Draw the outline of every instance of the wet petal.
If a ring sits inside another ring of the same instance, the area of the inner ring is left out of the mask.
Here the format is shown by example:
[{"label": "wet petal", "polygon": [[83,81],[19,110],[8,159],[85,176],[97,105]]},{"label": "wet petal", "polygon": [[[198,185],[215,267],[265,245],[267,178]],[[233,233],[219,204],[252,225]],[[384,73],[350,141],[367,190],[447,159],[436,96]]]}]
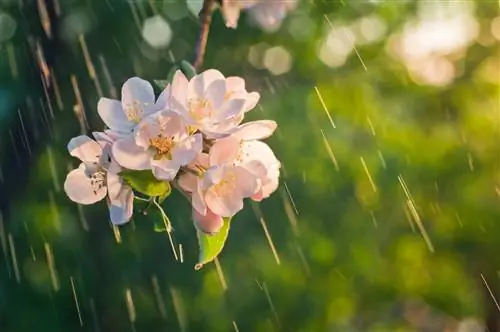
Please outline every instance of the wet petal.
[{"label": "wet petal", "polygon": [[232,3],[229,1],[225,1],[222,7],[222,14],[224,18],[226,25],[226,27],[234,29],[238,28],[237,27],[237,25],[240,14],[240,7],[236,4]]},{"label": "wet petal", "polygon": [[201,134],[196,134],[189,137],[177,143],[172,153],[172,159],[178,164],[182,166],[187,165],[193,161],[198,155],[202,150],[203,139]]},{"label": "wet petal", "polygon": [[214,233],[218,232],[223,225],[223,219],[221,216],[214,214],[209,208],[204,215],[199,213],[196,209],[193,209],[193,219],[198,229],[206,233]]},{"label": "wet petal", "polygon": [[193,77],[189,83],[188,93],[190,97],[203,97],[208,88],[211,84],[213,82],[217,80],[225,80],[224,75],[220,71],[213,69],[209,69]]},{"label": "wet petal", "polygon": [[110,198],[109,205],[110,221],[115,225],[121,225],[129,222],[133,214],[133,206],[134,194],[132,189],[128,186],[124,186],[122,190],[121,190],[118,195],[115,199]]},{"label": "wet petal", "polygon": [[143,148],[138,146],[133,138],[129,137],[116,141],[113,145],[112,150],[112,154],[117,163],[121,166],[128,169],[135,170],[145,170],[150,168],[150,161],[151,157],[150,153]]},{"label": "wet petal", "polygon": [[205,193],[205,198],[207,207],[214,212],[214,213],[223,217],[232,217],[243,208],[243,200],[241,196],[232,194],[233,193],[227,193],[223,195],[219,195],[213,186]]},{"label": "wet petal", "polygon": [[236,186],[235,192],[233,194],[234,196],[238,196],[243,198],[247,198],[251,196],[256,193],[259,188],[259,182],[256,176],[246,169],[242,167],[234,167],[234,170]]},{"label": "wet petal", "polygon": [[228,93],[239,92],[246,92],[245,87],[245,83],[244,79],[240,77],[233,76],[231,77],[227,77],[226,80],[227,91]]},{"label": "wet petal", "polygon": [[231,99],[227,101],[217,110],[217,114],[214,117],[214,121],[219,122],[225,121],[226,120],[237,116],[244,112],[245,99]]},{"label": "wet petal", "polygon": [[196,191],[198,186],[198,180],[197,176],[191,173],[184,173],[179,177],[178,181],[177,181],[180,187],[185,191],[190,193]]},{"label": "wet petal", "polygon": [[170,84],[168,84],[158,97],[156,103],[156,108],[160,111],[170,109],[170,103],[172,95],[172,89]]},{"label": "wet petal", "polygon": [[138,107],[147,113],[147,110],[153,107],[155,103],[155,98],[154,91],[152,86],[149,82],[138,77],[132,77],[125,82],[122,87],[122,105],[123,109],[127,109],[129,107]]},{"label": "wet petal", "polygon": [[180,168],[179,164],[173,160],[163,159],[158,160],[151,160],[151,166],[152,172],[155,177],[160,180],[164,180],[169,181],[173,180],[177,174]]},{"label": "wet petal", "polygon": [[105,186],[100,187],[96,185],[92,185],[91,180],[85,171],[85,167],[80,167],[76,169],[71,171],[67,176],[64,185],[64,189],[69,198],[73,201],[80,204],[86,205],[93,204],[101,200],[106,196],[107,190]]},{"label": "wet petal", "polygon": [[232,135],[240,139],[245,140],[260,140],[265,139],[271,136],[275,131],[277,127],[277,122],[270,120],[262,120],[256,121],[248,122],[239,126],[238,128]]},{"label": "wet petal", "polygon": [[243,151],[242,155],[243,163],[249,162],[252,160],[257,160],[261,162],[267,169],[275,165],[279,165],[279,162],[276,157],[272,149],[266,143],[259,141],[245,141],[242,145],[242,151]]},{"label": "wet petal", "polygon": [[122,181],[120,176],[119,175],[114,173],[108,172],[107,175],[107,185],[108,195],[112,200],[117,198],[119,195],[123,187]]},{"label": "wet petal", "polygon": [[225,80],[221,79],[222,80],[216,80],[211,83],[207,88],[204,95],[205,99],[210,100],[212,104],[211,106],[216,109],[220,108],[225,99],[226,91],[226,84]]},{"label": "wet petal", "polygon": [[106,98],[100,98],[97,106],[98,112],[101,118],[106,125],[112,130],[121,133],[130,132],[133,128],[134,124],[129,121],[122,107],[122,105],[119,101]]},{"label": "wet petal", "polygon": [[188,80],[181,70],[177,70],[174,75],[172,80],[171,91],[172,101],[176,101],[182,108],[187,109],[188,91],[188,84],[189,84]]},{"label": "wet petal", "polygon": [[247,94],[245,99],[246,99],[244,108],[245,110],[246,113],[254,108],[255,108],[258,103],[260,99],[260,94],[256,92],[252,92]]},{"label": "wet petal", "polygon": [[102,149],[98,143],[87,136],[83,135],[72,138],[69,142],[67,147],[69,152],[71,156],[75,157],[86,163],[93,163],[98,162],[100,157],[102,154]]},{"label": "wet petal", "polygon": [[240,140],[232,136],[218,140],[210,149],[209,154],[209,161],[211,166],[220,165],[227,163],[233,162],[237,160],[240,150]]}]

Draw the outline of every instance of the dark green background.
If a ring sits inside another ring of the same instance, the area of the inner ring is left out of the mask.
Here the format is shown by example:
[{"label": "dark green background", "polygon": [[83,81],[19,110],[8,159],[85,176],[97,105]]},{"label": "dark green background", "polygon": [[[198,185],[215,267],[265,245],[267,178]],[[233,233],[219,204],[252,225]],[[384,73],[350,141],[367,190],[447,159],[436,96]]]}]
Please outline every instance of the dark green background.
[{"label": "dark green background", "polygon": [[[480,274],[498,297],[498,256],[500,252],[499,161],[499,85],[494,78],[500,67],[498,41],[473,43],[455,63],[462,72],[449,86],[435,87],[415,83],[402,63],[389,56],[385,50],[388,40],[413,18],[422,2],[303,1],[278,33],[266,34],[248,24],[244,15],[237,30],[226,29],[218,11],[214,16],[203,68],[217,68],[227,76],[236,75],[246,78],[249,90],[261,92],[261,107],[249,114],[250,119],[275,119],[280,127],[269,143],[283,163],[281,189],[255,209],[250,204],[235,217],[227,244],[219,259],[228,290],[224,290],[214,263],[196,272],[197,246],[188,203],[175,193],[163,204],[175,227],[174,240],[183,247],[183,264],[174,259],[167,235],[153,231],[159,216],[141,217],[120,229],[121,243],[117,243],[108,222],[105,203],[80,209],[63,194],[62,185],[68,168],[78,165],[65,151],[68,140],[82,132],[73,106],[77,103],[70,75],[76,77],[90,129],[97,130],[104,128],[95,111],[99,95],[88,71],[78,39],[65,40],[67,18],[79,11],[86,13],[91,27],[84,37],[104,96],[113,97],[100,57],[104,59],[116,92],[127,78],[137,75],[149,80],[163,79],[171,68],[170,50],[176,60],[192,58],[199,25],[183,1],[134,1],[60,0],[61,16],[56,15],[53,1],[47,1],[54,37],[49,41],[42,29],[35,0],[0,1],[1,7],[18,25],[13,37],[0,43],[0,158],[3,178],[0,187],[2,221],[0,235],[4,258],[0,266],[0,331],[232,331],[270,331],[443,331],[446,323],[453,325],[467,317],[494,322],[498,313]],[[348,23],[374,13],[387,24],[387,34],[376,43],[357,48],[367,71],[354,52],[340,68],[327,68],[318,58],[318,45],[329,29],[324,14],[334,23]],[[247,60],[251,45],[261,42],[286,47],[293,59],[292,71],[277,77],[264,70],[256,70]],[[158,51],[145,45],[133,16],[135,10],[139,23],[156,13],[166,16],[174,35],[168,50]],[[491,41],[490,24],[498,14],[497,1],[476,1],[474,11],[482,36]],[[58,103],[53,82],[45,96],[34,49],[37,41],[56,79],[62,106]],[[410,214],[398,176],[404,178],[435,251],[430,251]],[[313,24],[312,35],[302,40],[288,30],[292,19],[307,16]],[[280,258],[278,266],[259,219],[261,213]],[[332,129],[314,87],[318,88],[337,127]],[[338,171],[325,148],[322,129],[338,163]],[[129,289],[136,314],[131,318],[125,298]],[[361,160],[365,163],[377,188],[374,192]],[[80,311],[81,327],[72,287],[73,282]],[[1,23],[0,38],[9,33]],[[53,269],[49,257],[47,249],[53,253]],[[154,278],[160,294],[155,296]],[[373,136],[368,117],[376,132]]]}]

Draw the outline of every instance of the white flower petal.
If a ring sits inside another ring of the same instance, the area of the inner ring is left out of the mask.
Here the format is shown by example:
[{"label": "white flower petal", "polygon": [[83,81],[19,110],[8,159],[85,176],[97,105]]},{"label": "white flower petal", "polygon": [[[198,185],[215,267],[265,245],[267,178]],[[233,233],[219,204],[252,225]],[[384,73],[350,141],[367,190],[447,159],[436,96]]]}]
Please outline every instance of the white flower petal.
[{"label": "white flower petal", "polygon": [[243,198],[247,198],[251,196],[256,193],[259,188],[259,183],[256,176],[243,167],[236,166],[233,171],[236,178],[235,180],[237,185],[234,193],[232,194],[235,196],[239,196]]},{"label": "white flower petal", "polygon": [[221,122],[231,118],[239,116],[240,114],[244,112],[245,100],[243,99],[231,99],[223,103],[223,104],[219,109],[214,119],[215,122]]},{"label": "white flower petal", "polygon": [[115,225],[121,225],[129,222],[133,214],[133,206],[134,194],[132,189],[128,186],[124,186],[117,197],[109,200],[109,208],[110,218],[111,222]]},{"label": "white flower petal", "polygon": [[221,79],[223,80],[216,80],[211,83],[207,88],[204,95],[205,99],[210,100],[212,104],[212,107],[216,109],[220,108],[225,99],[226,91],[226,84],[225,80]]},{"label": "white flower petal", "polygon": [[195,175],[191,173],[184,173],[179,177],[178,181],[177,181],[180,187],[185,191],[191,193],[197,190],[198,184],[198,177]]},{"label": "white flower petal", "polygon": [[149,82],[138,77],[132,77],[125,82],[122,87],[121,93],[122,99],[122,106],[124,110],[130,107],[138,107],[143,110],[144,114],[149,114],[155,103],[155,98],[154,91],[152,86]]},{"label": "white flower petal", "polygon": [[116,199],[120,194],[124,185],[123,184],[120,176],[119,175],[114,173],[108,172],[107,175],[107,179],[106,183],[107,183],[108,196],[109,196],[111,200]]},{"label": "white flower petal", "polygon": [[194,97],[203,97],[208,88],[211,84],[213,82],[217,80],[225,80],[224,75],[220,71],[213,69],[209,69],[193,77],[189,82],[188,95]]},{"label": "white flower petal", "polygon": [[155,177],[160,180],[170,181],[174,179],[180,169],[180,165],[176,162],[172,160],[164,159],[156,160],[152,159],[151,162],[151,166],[152,172]]},{"label": "white flower petal", "polygon": [[247,112],[255,108],[258,103],[260,99],[260,94],[256,92],[251,92],[246,95],[245,107],[244,105],[245,112]]},{"label": "white flower petal", "polygon": [[201,134],[195,134],[177,143],[175,147],[172,152],[172,159],[181,166],[187,165],[193,161],[198,155],[202,150],[203,139]]},{"label": "white flower petal", "polygon": [[204,215],[199,213],[196,209],[193,209],[193,219],[197,228],[202,231],[206,233],[212,234],[218,232],[222,227],[224,222],[222,217],[213,213],[209,208]]},{"label": "white flower petal", "polygon": [[277,128],[277,122],[270,120],[261,120],[257,121],[248,122],[244,124],[240,125],[236,131],[232,133],[232,136],[236,137],[239,139],[250,141],[248,140],[260,140],[265,139],[269,137],[274,133]]},{"label": "white flower petal", "polygon": [[87,136],[83,135],[72,138],[68,144],[67,148],[71,156],[75,157],[86,163],[94,163],[98,162],[100,157],[102,154],[102,149],[98,143]]},{"label": "white flower petal", "polygon": [[112,150],[112,154],[117,163],[121,166],[128,169],[135,170],[145,170],[150,168],[150,162],[151,154],[143,148],[138,146],[135,142],[133,138],[129,137],[127,138],[120,139],[113,144]]},{"label": "white flower petal", "polygon": [[188,92],[188,88],[189,82],[185,75],[183,74],[181,70],[177,70],[174,75],[172,80],[171,91],[171,95],[173,100],[177,101],[182,108],[187,109]]},{"label": "white flower petal", "polygon": [[232,217],[238,212],[243,209],[243,198],[237,195],[232,195],[228,193],[223,195],[219,195],[213,187],[206,192],[205,197],[207,207],[211,210],[217,215],[224,217]]},{"label": "white flower petal", "polygon": [[129,121],[124,111],[120,102],[116,100],[105,98],[100,98],[97,106],[98,112],[100,116],[103,121],[110,129],[119,133],[129,133],[133,129],[134,125],[133,123]]},{"label": "white flower petal", "polygon": [[93,204],[101,200],[106,196],[107,190],[105,186],[100,187],[100,189],[98,185],[92,185],[90,177],[86,174],[84,166],[73,170],[67,175],[64,185],[64,189],[69,198],[73,201],[80,204],[86,205]]},{"label": "white flower petal", "polygon": [[159,111],[166,110],[171,108],[172,88],[170,84],[168,84],[158,97],[156,102],[156,106]]},{"label": "white flower petal", "polygon": [[209,161],[211,166],[221,165],[227,163],[233,162],[238,158],[240,151],[240,140],[234,137],[230,136],[219,140],[210,148],[209,155]]},{"label": "white flower petal", "polygon": [[233,77],[227,77],[226,80],[227,93],[240,92],[246,92],[245,86],[245,82],[243,78],[235,76],[231,76]]},{"label": "white flower petal", "polygon": [[224,3],[222,7],[222,14],[224,18],[226,25],[226,27],[236,29],[237,27],[238,20],[240,15],[240,9],[239,5],[232,3],[232,1],[224,1]]}]

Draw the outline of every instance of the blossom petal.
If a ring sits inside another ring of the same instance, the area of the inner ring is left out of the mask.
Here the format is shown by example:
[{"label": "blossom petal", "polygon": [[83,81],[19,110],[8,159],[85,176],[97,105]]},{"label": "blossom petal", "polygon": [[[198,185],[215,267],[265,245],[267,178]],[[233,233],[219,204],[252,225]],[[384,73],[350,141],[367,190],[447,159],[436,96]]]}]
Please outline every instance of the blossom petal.
[{"label": "blossom petal", "polygon": [[231,99],[227,101],[219,108],[219,109],[214,119],[217,122],[221,122],[228,119],[235,117],[244,112],[245,100],[243,99]]},{"label": "blossom petal", "polygon": [[120,139],[113,144],[112,149],[112,154],[117,163],[121,166],[128,169],[137,170],[145,170],[150,168],[150,161],[151,155],[143,148],[138,146],[135,141],[131,136],[126,138]]},{"label": "blossom petal", "polygon": [[156,160],[152,159],[151,162],[151,166],[152,172],[155,177],[160,180],[164,180],[169,181],[173,180],[177,174],[180,168],[180,164],[173,160],[164,159]]},{"label": "blossom petal", "polygon": [[241,196],[228,193],[224,195],[219,195],[216,191],[214,187],[212,187],[206,192],[205,197],[207,207],[214,212],[214,213],[223,217],[232,217],[238,212],[243,209],[243,199]]},{"label": "blossom petal", "polygon": [[71,139],[67,146],[69,152],[71,156],[75,157],[86,163],[91,163],[98,162],[101,155],[102,155],[102,151],[101,147],[98,143],[87,136],[81,135]]},{"label": "blossom petal", "polygon": [[100,98],[97,107],[98,113],[105,124],[112,130],[121,133],[127,133],[131,131],[134,127],[134,123],[130,122],[127,117],[124,111],[120,102],[116,100],[105,98]]},{"label": "blossom petal", "polygon": [[161,92],[156,101],[156,108],[160,111],[170,109],[170,103],[172,96],[172,89],[170,84],[168,84],[162,92]]},{"label": "blossom petal", "polygon": [[246,141],[255,140],[260,140],[265,139],[269,137],[274,133],[277,128],[277,122],[270,120],[262,120],[256,121],[248,122],[244,124],[240,125],[236,131],[232,133],[232,135],[242,140],[248,140]]},{"label": "blossom petal", "polygon": [[195,76],[190,80],[189,85],[188,92],[189,96],[200,97],[204,96],[207,90],[211,83],[217,80],[225,80],[224,75],[220,71],[213,69],[209,69]]},{"label": "blossom petal", "polygon": [[184,173],[179,177],[178,181],[177,181],[180,187],[185,191],[190,193],[196,191],[198,186],[198,180],[197,176],[191,173]]},{"label": "blossom petal", "polygon": [[91,180],[87,174],[86,174],[84,165],[82,164],[79,168],[72,170],[67,176],[64,185],[64,189],[69,198],[73,201],[80,204],[86,205],[93,204],[101,200],[106,196],[107,190],[105,186],[99,187],[95,185],[92,185]]},{"label": "blossom petal", "polygon": [[186,166],[196,171],[198,170],[198,166],[203,168],[205,169],[209,168],[209,155],[206,153],[199,153],[193,161]]},{"label": "blossom petal", "polygon": [[238,157],[240,150],[240,140],[234,137],[230,136],[219,140],[210,148],[209,155],[209,161],[211,166],[220,165],[231,162],[235,161]]},{"label": "blossom petal", "polygon": [[128,108],[140,108],[143,112],[144,116],[150,114],[155,104],[155,98],[154,91],[152,86],[149,82],[138,77],[132,77],[125,82],[122,87],[121,93],[122,99],[122,106],[125,111]]},{"label": "blossom petal", "polygon": [[132,188],[128,186],[124,186],[122,190],[120,191],[118,196],[114,199],[110,198],[109,205],[110,221],[115,225],[121,225],[129,222],[133,214],[133,206],[134,194]]},{"label": "blossom petal", "polygon": [[188,80],[181,70],[177,70],[174,75],[172,80],[171,91],[172,101],[176,101],[182,109],[187,109],[188,91],[188,84],[189,84]]},{"label": "blossom petal", "polygon": [[195,209],[193,209],[193,219],[198,229],[206,233],[215,233],[219,231],[223,225],[224,222],[222,217],[213,213],[209,208],[204,215],[200,213]]},{"label": "blossom petal", "polygon": [[218,109],[219,109],[224,101],[226,93],[226,83],[224,79],[219,79],[221,80],[216,80],[211,83],[207,88],[204,94],[204,96],[206,99],[211,101],[212,105],[213,108]]},{"label": "blossom petal", "polygon": [[243,78],[235,76],[231,76],[226,78],[226,82],[227,90],[228,93],[235,92],[246,92],[245,87],[245,82]]},{"label": "blossom petal", "polygon": [[108,194],[111,200],[116,199],[120,194],[124,185],[123,184],[120,176],[117,174],[110,172],[108,172],[106,176],[107,178],[106,182],[107,186]]},{"label": "blossom petal", "polygon": [[177,163],[182,166],[187,165],[193,161],[198,155],[202,150],[203,139],[201,134],[195,134],[177,143],[175,147],[172,152],[172,159]]},{"label": "blossom petal", "polygon": [[243,164],[252,160],[257,160],[263,164],[267,168],[280,164],[275,155],[272,149],[266,143],[259,141],[246,141],[242,144],[242,148]]},{"label": "blossom petal", "polygon": [[257,92],[251,92],[246,95],[245,107],[244,105],[245,112],[247,112],[253,109],[258,103],[260,99],[260,94]]},{"label": "blossom petal", "polygon": [[234,196],[238,196],[243,198],[247,198],[251,196],[256,193],[259,188],[259,183],[256,176],[250,172],[246,169],[242,167],[236,166],[238,167],[234,167],[234,171],[236,186],[235,193],[233,193]]},{"label": "blossom petal", "polygon": [[222,7],[222,14],[224,18],[226,25],[226,27],[234,29],[238,28],[237,27],[237,25],[240,14],[240,7],[236,4],[232,4],[231,1],[224,1],[224,3]]}]

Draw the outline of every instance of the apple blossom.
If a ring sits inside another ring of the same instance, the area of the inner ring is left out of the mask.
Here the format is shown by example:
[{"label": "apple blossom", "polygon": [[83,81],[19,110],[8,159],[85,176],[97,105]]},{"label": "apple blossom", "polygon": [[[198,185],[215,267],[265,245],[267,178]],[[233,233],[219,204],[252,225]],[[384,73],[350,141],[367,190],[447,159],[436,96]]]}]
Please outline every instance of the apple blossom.
[{"label": "apple blossom", "polygon": [[192,162],[202,149],[202,138],[201,134],[189,135],[188,129],[184,120],[179,114],[171,111],[161,111],[150,116],[141,121],[136,127],[132,136],[120,138],[113,144],[112,151],[113,156],[122,167],[133,170],[144,170],[151,169],[153,174],[157,179],[170,181],[174,179],[180,168]]},{"label": "apple blossom", "polygon": [[223,0],[222,13],[226,22],[226,26],[230,28],[236,28],[240,13],[241,10],[246,10],[249,14],[252,20],[262,29],[268,32],[274,32],[279,29],[288,12],[296,8],[297,0]]},{"label": "apple blossom", "polygon": [[222,217],[232,217],[243,208],[243,200],[255,194],[259,189],[259,183],[257,179],[253,174],[243,167],[229,164],[210,167],[199,177],[191,173],[185,173],[179,179],[179,184],[183,190],[191,193],[192,204],[193,208],[193,218],[200,230],[209,233],[213,233],[218,231],[223,223]]},{"label": "apple blossom", "polygon": [[166,106],[166,101],[170,95],[170,87],[166,87],[156,102],[153,88],[150,83],[138,77],[132,77],[123,84],[121,92],[121,101],[105,98],[101,98],[98,103],[98,112],[100,116],[109,129],[119,135],[124,135],[131,134],[136,125],[144,118],[162,109]]},{"label": "apple blossom", "polygon": [[67,176],[64,185],[65,192],[71,200],[77,203],[86,205],[95,203],[107,196],[107,198],[111,222],[116,225],[124,224],[130,220],[133,212],[133,201],[134,195],[131,187],[124,183],[119,175],[121,168],[112,157],[110,153],[112,138],[103,133],[94,133],[97,142],[84,135],[73,138],[68,144],[69,154],[83,161],[78,168],[71,171]]},{"label": "apple blossom", "polygon": [[177,71],[174,76],[171,87],[171,97],[170,102],[173,109],[184,117],[187,123],[193,131],[199,130],[209,138],[214,138],[221,137],[228,134],[240,124],[243,119],[245,113],[254,108],[260,99],[260,95],[255,92],[248,92],[245,87],[245,83],[243,79],[239,77],[226,77],[221,73],[215,69],[211,69],[199,74],[188,80],[181,71]]},{"label": "apple blossom", "polygon": [[259,190],[250,197],[254,200],[259,201],[268,197],[278,188],[281,163],[277,159],[272,150],[266,143],[258,140],[272,135],[272,127],[268,127],[257,120],[254,124],[250,123],[231,136],[219,140],[210,148],[209,159],[210,165],[217,165],[230,164],[243,167],[253,174],[259,181]]}]

